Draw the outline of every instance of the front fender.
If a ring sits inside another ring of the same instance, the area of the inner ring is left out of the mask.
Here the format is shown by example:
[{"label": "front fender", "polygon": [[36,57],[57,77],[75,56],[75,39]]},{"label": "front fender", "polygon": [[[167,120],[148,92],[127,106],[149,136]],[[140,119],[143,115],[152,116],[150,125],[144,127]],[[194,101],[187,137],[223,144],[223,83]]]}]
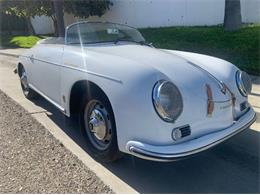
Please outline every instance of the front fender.
[{"label": "front fender", "polygon": [[226,84],[228,87],[234,94],[236,98],[235,110],[238,118],[242,113],[240,111],[240,104],[246,101],[247,101],[247,97],[242,96],[238,89],[236,82],[235,76],[237,71],[240,69],[236,67],[236,66],[229,62],[222,59],[206,55],[195,53],[187,52],[172,50],[166,50],[166,51],[178,56],[182,57],[194,63],[207,71],[211,74],[213,75],[219,80]]},{"label": "front fender", "polygon": [[211,74],[215,76],[218,80],[222,81],[226,84],[227,84],[229,88],[235,92],[238,92],[235,79],[235,75],[236,73],[239,69],[231,63],[222,59],[206,55],[196,53],[179,51],[173,50],[166,50],[166,51],[183,58],[194,63],[210,73]]}]

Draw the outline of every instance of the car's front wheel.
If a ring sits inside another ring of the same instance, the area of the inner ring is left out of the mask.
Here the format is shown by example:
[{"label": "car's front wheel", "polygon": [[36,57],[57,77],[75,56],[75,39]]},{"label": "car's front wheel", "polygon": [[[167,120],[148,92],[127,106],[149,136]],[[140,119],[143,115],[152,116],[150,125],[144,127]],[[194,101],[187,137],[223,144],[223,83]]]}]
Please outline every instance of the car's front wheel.
[{"label": "car's front wheel", "polygon": [[29,87],[29,85],[26,72],[23,66],[21,66],[19,76],[20,74],[20,80],[21,86],[23,93],[26,98],[31,100],[32,99],[36,99],[38,96],[38,94],[33,90]]},{"label": "car's front wheel", "polygon": [[116,160],[121,157],[121,155],[118,148],[116,130],[115,122],[113,112],[110,104],[107,99],[103,96],[99,94],[92,93],[91,97],[84,99],[81,105],[80,120],[81,129],[84,136],[87,141],[87,145],[90,152],[93,157],[100,161],[105,162],[111,162]]}]

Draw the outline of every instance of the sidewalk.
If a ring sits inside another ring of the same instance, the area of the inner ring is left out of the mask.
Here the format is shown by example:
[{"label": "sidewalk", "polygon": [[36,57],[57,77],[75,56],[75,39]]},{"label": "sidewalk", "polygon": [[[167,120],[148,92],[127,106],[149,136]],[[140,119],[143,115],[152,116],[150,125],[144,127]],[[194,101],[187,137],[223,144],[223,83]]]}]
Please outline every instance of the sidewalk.
[{"label": "sidewalk", "polygon": [[251,74],[251,79],[253,84],[252,87],[252,91],[251,93],[248,97],[249,102],[252,106],[255,112],[256,112],[257,118],[255,123],[253,125],[252,123],[251,129],[255,130],[256,131],[260,132],[260,77],[258,76],[252,76]]},{"label": "sidewalk", "polygon": [[20,57],[18,56],[22,54],[27,50],[29,49],[21,48],[15,48],[11,49],[0,49],[0,55],[3,55],[15,57]]}]

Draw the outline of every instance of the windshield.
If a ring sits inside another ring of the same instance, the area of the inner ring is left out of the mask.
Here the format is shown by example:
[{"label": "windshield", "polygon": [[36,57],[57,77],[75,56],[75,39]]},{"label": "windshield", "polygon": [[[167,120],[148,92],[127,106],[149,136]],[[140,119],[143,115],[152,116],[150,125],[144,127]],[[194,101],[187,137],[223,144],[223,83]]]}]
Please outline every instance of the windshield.
[{"label": "windshield", "polygon": [[81,23],[77,23],[71,26],[67,29],[66,38],[66,44],[86,44],[97,43],[110,42],[127,41],[140,43],[141,42],[145,42],[145,40],[142,36],[140,32],[134,28],[124,25],[116,24],[112,23],[90,22],[83,22]]}]

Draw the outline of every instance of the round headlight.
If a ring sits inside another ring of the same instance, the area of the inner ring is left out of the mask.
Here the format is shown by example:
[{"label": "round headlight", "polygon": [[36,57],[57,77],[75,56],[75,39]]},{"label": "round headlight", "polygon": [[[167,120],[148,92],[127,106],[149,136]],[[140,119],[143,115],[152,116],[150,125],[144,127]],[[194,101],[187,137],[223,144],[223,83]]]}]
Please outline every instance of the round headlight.
[{"label": "round headlight", "polygon": [[177,87],[171,82],[163,80],[156,83],[153,90],[153,102],[155,109],[158,114],[164,121],[169,122],[173,122],[178,118],[182,111],[183,107],[183,103],[181,94]]},{"label": "round headlight", "polygon": [[236,80],[237,86],[241,94],[246,97],[251,91],[252,89],[252,84],[250,76],[245,72],[243,71],[237,71],[236,74]]}]

